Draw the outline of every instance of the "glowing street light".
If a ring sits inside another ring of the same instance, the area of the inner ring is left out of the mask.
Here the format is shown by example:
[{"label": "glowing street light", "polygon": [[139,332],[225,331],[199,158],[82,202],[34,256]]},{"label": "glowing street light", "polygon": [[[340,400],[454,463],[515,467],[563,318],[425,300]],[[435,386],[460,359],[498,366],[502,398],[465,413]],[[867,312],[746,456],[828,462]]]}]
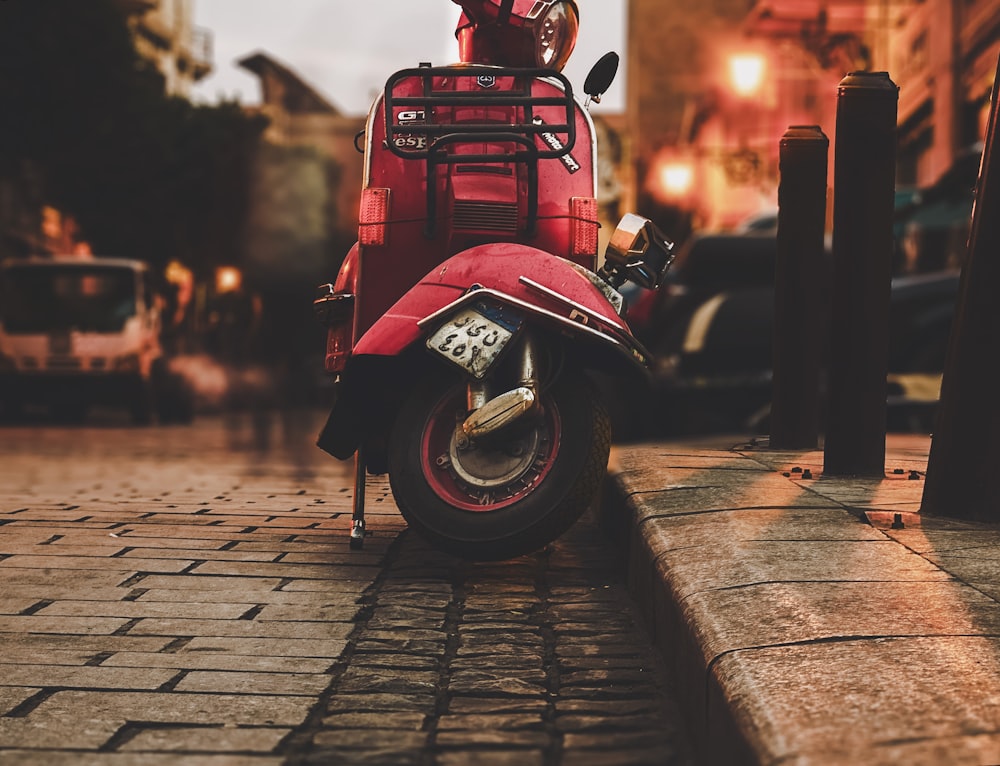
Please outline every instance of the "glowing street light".
[{"label": "glowing street light", "polygon": [[672,197],[682,197],[689,192],[693,184],[693,168],[689,163],[679,162],[662,164],[659,173],[660,186],[667,196]]},{"label": "glowing street light", "polygon": [[240,270],[233,266],[221,266],[216,269],[215,274],[216,290],[219,294],[238,291],[242,286],[242,274]]},{"label": "glowing street light", "polygon": [[743,97],[753,96],[760,88],[764,80],[765,68],[765,58],[759,54],[748,53],[732,55],[729,59],[729,69],[730,81],[737,94]]},{"label": "glowing street light", "polygon": [[688,202],[695,185],[697,169],[695,159],[682,149],[674,147],[664,147],[655,154],[650,161],[645,181],[646,190],[662,203],[676,205]]},{"label": "glowing street light", "polygon": [[667,204],[685,204],[689,199],[696,181],[696,167],[693,158],[671,149],[663,149],[653,158],[646,177],[646,188],[659,202]]}]

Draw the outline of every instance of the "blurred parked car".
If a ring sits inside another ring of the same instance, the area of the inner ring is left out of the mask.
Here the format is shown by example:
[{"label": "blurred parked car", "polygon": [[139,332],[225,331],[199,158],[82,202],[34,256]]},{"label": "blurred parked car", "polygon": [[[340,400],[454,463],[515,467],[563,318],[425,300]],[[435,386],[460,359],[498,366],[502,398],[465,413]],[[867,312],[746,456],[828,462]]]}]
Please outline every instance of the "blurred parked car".
[{"label": "blurred parked car", "polygon": [[[733,421],[735,413],[725,411],[738,397],[701,406],[702,392],[710,376],[731,379],[727,384],[730,393],[750,392],[755,402],[759,397],[756,390],[769,387],[770,345],[770,310],[767,296],[772,295],[777,244],[773,231],[753,234],[696,234],[679,247],[674,263],[661,287],[654,291],[635,289],[626,293],[628,308],[626,318],[636,335],[653,354],[657,363],[650,389],[619,392],[613,399],[612,418],[616,440],[627,440],[692,431],[716,430]],[[736,408],[740,413],[749,405],[741,404]]]},{"label": "blurred parked car", "polygon": [[903,205],[898,192],[894,227],[894,234],[897,245],[895,266],[896,273],[921,273],[959,268],[965,256],[983,144],[979,141],[960,152],[951,167],[929,186],[912,190],[909,199]]},{"label": "blurred parked car", "polygon": [[959,291],[960,272],[957,268],[901,277],[893,279],[890,297],[888,404],[888,428],[894,431],[931,431],[937,406],[951,326]]},{"label": "blurred parked car", "polygon": [[696,234],[680,246],[675,260],[662,286],[656,291],[643,291],[631,297],[627,318],[633,330],[643,342],[653,350],[672,335],[676,336],[678,320],[689,315],[696,308],[715,295],[734,288],[764,287],[773,286],[776,255],[776,238],[772,232],[757,234]]},{"label": "blurred parked car", "polygon": [[[629,314],[629,322],[656,359],[649,410],[658,436],[737,429],[770,399],[771,336],[776,242],[774,231],[754,233],[702,234],[693,236],[679,250],[665,284],[654,294],[644,295]],[[826,270],[825,262],[816,268]]]},{"label": "blurred parked car", "polygon": [[769,233],[773,234],[776,232],[778,223],[778,208],[776,206],[764,208],[748,216],[738,223],[734,228],[734,233],[742,234],[763,233]]},{"label": "blurred parked car", "polygon": [[[728,430],[766,430],[771,397],[774,296],[775,235],[696,235],[681,249],[666,285],[654,294],[640,296],[628,316],[638,334],[654,354],[656,361],[651,397],[641,405],[650,426],[646,436],[684,434]],[[890,305],[889,394],[890,427],[896,430],[927,429],[936,399],[935,380],[939,381],[958,287],[957,270],[897,277],[892,282]],[[821,345],[820,358],[828,358],[830,307],[831,257],[828,251],[817,265],[817,322],[815,342]]]}]

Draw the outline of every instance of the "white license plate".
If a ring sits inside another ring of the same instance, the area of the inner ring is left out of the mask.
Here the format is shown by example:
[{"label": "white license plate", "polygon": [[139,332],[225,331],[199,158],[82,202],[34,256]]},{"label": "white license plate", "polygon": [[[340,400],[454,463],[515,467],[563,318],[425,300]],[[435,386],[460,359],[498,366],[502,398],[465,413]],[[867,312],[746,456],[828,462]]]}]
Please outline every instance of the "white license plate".
[{"label": "white license plate", "polygon": [[477,378],[482,378],[498,357],[500,353],[515,333],[471,308],[460,311],[430,336],[427,341],[428,348],[461,367]]}]

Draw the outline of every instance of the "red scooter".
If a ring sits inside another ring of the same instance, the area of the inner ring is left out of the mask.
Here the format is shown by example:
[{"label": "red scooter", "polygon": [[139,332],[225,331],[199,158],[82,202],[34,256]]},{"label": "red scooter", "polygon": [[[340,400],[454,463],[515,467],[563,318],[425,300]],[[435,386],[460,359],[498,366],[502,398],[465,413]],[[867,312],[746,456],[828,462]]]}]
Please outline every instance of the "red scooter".
[{"label": "red scooter", "polygon": [[[407,523],[438,549],[472,560],[504,559],[536,550],[562,534],[592,503],[606,469],[611,439],[609,416],[586,370],[646,371],[651,360],[622,319],[626,305],[617,289],[626,279],[648,288],[656,288],[672,261],[672,244],[647,219],[627,214],[611,238],[603,268],[597,271],[598,229],[594,124],[561,71],[575,41],[579,14],[573,0],[453,0],[464,8],[457,31],[462,64],[446,67],[422,66],[394,73],[372,109],[364,133],[365,169],[358,242],[349,252],[334,284],[322,286],[314,304],[318,318],[328,326],[326,370],[337,375],[337,400],[317,444],[339,459],[357,456],[351,548],[363,545],[365,475],[388,473],[394,497]],[[614,79],[619,58],[613,53],[602,58],[588,76],[584,91],[596,101]]]}]

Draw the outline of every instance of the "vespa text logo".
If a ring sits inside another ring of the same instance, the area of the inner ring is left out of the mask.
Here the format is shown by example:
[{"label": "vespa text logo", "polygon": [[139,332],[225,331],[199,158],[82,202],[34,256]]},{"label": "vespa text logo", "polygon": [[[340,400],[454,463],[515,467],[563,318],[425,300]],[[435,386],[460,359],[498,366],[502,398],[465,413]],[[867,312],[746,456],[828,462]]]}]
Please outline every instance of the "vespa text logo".
[{"label": "vespa text logo", "polygon": [[[540,135],[545,144],[551,149],[555,151],[560,152],[565,150],[565,146],[558,136],[551,132],[543,132]],[[566,167],[569,173],[574,174],[583,168],[576,159],[570,153],[564,153],[559,158]],[[537,125],[541,125],[545,124],[541,117],[533,117],[533,124]]]}]

